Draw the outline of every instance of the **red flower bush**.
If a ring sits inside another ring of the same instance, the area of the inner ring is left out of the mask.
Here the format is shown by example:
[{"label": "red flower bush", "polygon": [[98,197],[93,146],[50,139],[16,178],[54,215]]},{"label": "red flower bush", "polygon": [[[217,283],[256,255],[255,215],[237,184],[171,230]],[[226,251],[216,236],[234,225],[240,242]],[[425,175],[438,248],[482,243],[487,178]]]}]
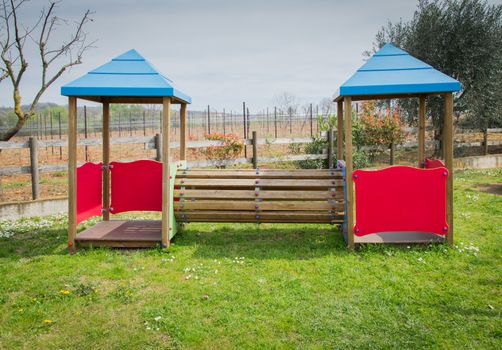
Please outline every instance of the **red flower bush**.
[{"label": "red flower bush", "polygon": [[204,135],[205,140],[214,141],[221,141],[222,145],[209,146],[203,150],[203,153],[208,160],[212,160],[221,161],[226,160],[233,159],[237,158],[244,148],[244,144],[238,135],[232,134],[214,133],[209,134]]}]

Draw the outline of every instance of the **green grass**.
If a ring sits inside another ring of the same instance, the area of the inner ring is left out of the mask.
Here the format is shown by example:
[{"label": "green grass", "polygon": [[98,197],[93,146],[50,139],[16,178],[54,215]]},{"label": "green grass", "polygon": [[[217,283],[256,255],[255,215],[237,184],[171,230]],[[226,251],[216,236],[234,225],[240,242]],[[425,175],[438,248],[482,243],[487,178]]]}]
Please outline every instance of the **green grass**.
[{"label": "green grass", "polygon": [[477,186],[502,182],[502,170],[458,172],[455,184],[455,246],[364,246],[357,252],[348,252],[340,235],[333,227],[316,225],[189,224],[169,250],[81,250],[73,257],[66,253],[65,219],[61,217],[0,224],[0,231],[11,238],[0,238],[0,349],[102,349],[223,348],[393,349],[428,348],[455,349],[502,349],[502,236],[502,196],[480,191]]}]

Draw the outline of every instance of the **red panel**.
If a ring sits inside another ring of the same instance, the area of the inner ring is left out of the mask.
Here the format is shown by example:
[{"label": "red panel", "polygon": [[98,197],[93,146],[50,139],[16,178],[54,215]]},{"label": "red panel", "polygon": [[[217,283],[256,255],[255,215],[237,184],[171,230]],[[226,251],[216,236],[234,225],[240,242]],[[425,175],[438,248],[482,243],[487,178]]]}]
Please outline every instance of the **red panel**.
[{"label": "red panel", "polygon": [[428,169],[436,168],[441,167],[446,167],[443,161],[438,159],[432,159],[426,158],[425,161],[425,168]]},{"label": "red panel", "polygon": [[101,216],[102,202],[102,163],[92,163],[88,162],[77,168],[77,224],[92,216]]},{"label": "red panel", "polygon": [[356,224],[354,228],[354,233],[359,236],[382,232],[392,232],[407,231],[428,232],[442,235],[448,233],[448,226],[446,222],[446,182],[449,171],[445,168],[423,169],[403,166],[396,166],[378,170],[356,170],[353,174],[355,184],[356,210]]},{"label": "red panel", "polygon": [[162,163],[151,160],[141,160],[132,162],[111,162],[111,206],[113,214],[129,211],[162,211]]}]

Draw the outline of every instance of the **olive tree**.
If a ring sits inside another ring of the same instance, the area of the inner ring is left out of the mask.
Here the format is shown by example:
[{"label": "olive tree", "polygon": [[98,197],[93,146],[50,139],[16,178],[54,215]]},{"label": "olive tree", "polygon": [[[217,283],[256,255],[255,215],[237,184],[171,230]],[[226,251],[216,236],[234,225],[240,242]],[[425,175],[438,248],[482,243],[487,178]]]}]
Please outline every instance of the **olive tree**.
[{"label": "olive tree", "polygon": [[[470,127],[485,132],[488,127],[498,125],[502,122],[499,105],[502,94],[501,74],[502,58],[502,5],[491,5],[479,0],[419,0],[417,8],[410,21],[389,22],[377,32],[372,50],[365,53],[369,55],[387,42],[391,42],[446,74],[462,82],[462,90],[455,94],[455,113],[457,122],[463,117]],[[442,99],[438,97],[429,97],[427,101],[428,116],[432,118],[436,142],[436,155],[440,148],[442,123],[444,111]],[[405,112],[405,118],[409,124],[416,124],[418,105],[417,101],[408,99],[398,101]]]}]

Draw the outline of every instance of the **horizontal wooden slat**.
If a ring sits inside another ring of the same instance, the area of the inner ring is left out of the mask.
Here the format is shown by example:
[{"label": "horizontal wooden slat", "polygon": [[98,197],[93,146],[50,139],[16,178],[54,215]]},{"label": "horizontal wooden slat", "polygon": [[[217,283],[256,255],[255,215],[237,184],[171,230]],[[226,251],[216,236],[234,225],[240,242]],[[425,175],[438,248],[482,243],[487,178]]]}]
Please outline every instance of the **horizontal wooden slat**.
[{"label": "horizontal wooden slat", "polygon": [[247,210],[256,211],[254,210],[267,211],[286,211],[290,210],[313,211],[321,211],[328,212],[331,210],[343,210],[344,206],[343,203],[331,203],[326,200],[324,201],[270,201],[266,202],[244,201],[209,200],[199,200],[195,201],[174,202],[174,210],[214,210],[227,210],[232,211]]},{"label": "horizontal wooden slat", "polygon": [[340,179],[342,175],[341,171],[336,170],[332,171],[324,170],[293,171],[275,170],[268,169],[264,170],[260,169],[259,171],[253,169],[247,170],[238,170],[228,171],[195,169],[193,170],[178,170],[176,177],[179,178],[209,178],[213,179],[218,178],[232,178],[236,179],[247,178],[253,179],[258,178],[262,179],[266,178],[283,179],[329,179],[333,178]]},{"label": "horizontal wooden slat", "polygon": [[278,200],[290,199],[293,200],[311,200],[334,199],[343,199],[343,191],[338,191],[334,192],[328,191],[285,191],[279,190],[273,191],[263,190],[258,192],[258,196],[256,196],[254,190],[194,190],[187,189],[183,190],[174,190],[174,197],[179,198],[181,197],[186,198],[213,199],[247,199],[256,198]]},{"label": "horizontal wooden slat", "polygon": [[306,188],[329,188],[339,186],[343,186],[342,180],[325,180],[319,179],[315,180],[295,179],[261,179],[257,182],[253,179],[220,179],[209,178],[205,179],[175,179],[175,186],[210,188],[255,187],[266,188],[264,187],[277,188],[293,188],[293,187],[301,189]]},{"label": "horizontal wooden slat", "polygon": [[217,211],[213,211],[185,212],[179,211],[175,213],[176,219],[180,221],[197,222],[266,222],[289,223],[295,222],[302,223],[320,223],[343,222],[343,215],[339,214],[334,215],[328,214],[309,213],[292,211],[288,212],[260,212],[258,215],[252,212],[241,212],[237,211],[233,212]]}]

